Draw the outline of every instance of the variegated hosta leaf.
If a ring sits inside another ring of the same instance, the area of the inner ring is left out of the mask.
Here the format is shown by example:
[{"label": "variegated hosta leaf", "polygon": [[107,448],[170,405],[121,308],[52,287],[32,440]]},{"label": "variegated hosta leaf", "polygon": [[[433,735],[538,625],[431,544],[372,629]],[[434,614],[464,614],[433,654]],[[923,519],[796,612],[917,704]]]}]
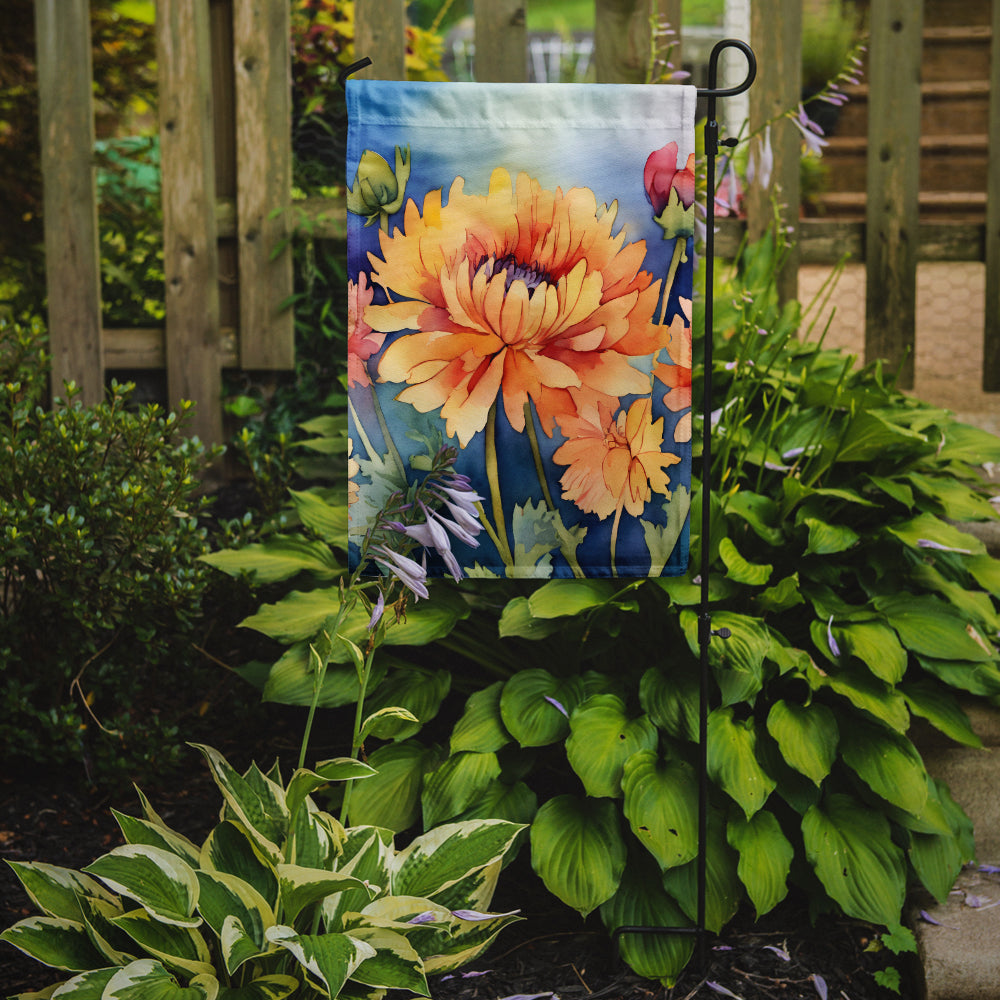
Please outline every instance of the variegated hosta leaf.
[{"label": "variegated hosta leaf", "polygon": [[38,862],[8,861],[9,865],[36,907],[46,915],[78,921],[83,917],[79,897],[84,895],[102,899],[112,903],[117,900],[96,879],[75,870]]},{"label": "variegated hosta leaf", "polygon": [[489,785],[499,777],[501,770],[496,754],[491,752],[461,752],[450,756],[434,771],[426,775],[421,798],[424,826],[429,828],[454,818],[478,799]]},{"label": "variegated hosta leaf", "polygon": [[258,771],[251,769],[246,776],[242,776],[232,768],[219,752],[208,746],[195,744],[208,761],[214,779],[228,807],[234,815],[246,828],[269,860],[276,864],[280,857],[280,845],[286,835],[289,817],[283,789]]},{"label": "variegated hosta leaf", "polygon": [[[435,901],[453,911],[464,908],[485,911],[489,909],[497,886],[500,873],[508,856],[505,856],[486,866],[478,869],[434,895]],[[523,827],[515,839],[519,839],[524,830]]]},{"label": "variegated hosta leaf", "polygon": [[[237,920],[243,937],[249,938],[257,954],[266,950],[264,931],[276,922],[272,908],[262,896],[248,883],[226,873],[199,871],[198,878],[200,886],[199,912],[221,941],[226,920]],[[246,960],[245,949],[241,944],[240,948],[241,958],[236,964],[230,965],[231,948],[226,950],[227,971],[232,974],[241,962]]]},{"label": "variegated hosta leaf", "polygon": [[818,702],[802,705],[778,699],[772,706],[767,719],[767,730],[778,743],[783,758],[792,767],[809,778],[818,786],[830,772],[835,758],[839,737],[839,731],[833,712],[826,706]]},{"label": "variegated hosta leaf", "polygon": [[516,911],[500,914],[477,914],[475,919],[467,919],[465,915],[471,911],[453,909],[454,922],[450,933],[430,955],[424,957],[424,967],[427,974],[438,974],[451,971],[466,965],[481,955],[490,945],[502,929],[512,923],[522,919]]},{"label": "variegated hosta leaf", "polygon": [[577,707],[571,715],[570,724],[571,733],[566,742],[566,754],[570,765],[582,782],[586,792],[589,796],[620,798],[623,767],[627,759],[639,750],[654,750],[658,741],[658,730],[647,715],[632,720],[626,714],[624,701],[613,695],[593,695]]},{"label": "variegated hosta leaf", "polygon": [[503,724],[500,708],[500,696],[504,685],[502,681],[498,681],[473,694],[467,699],[463,715],[454,726],[450,743],[450,749],[452,754],[462,751],[495,752],[510,742],[511,738]]},{"label": "variegated hosta leaf", "polygon": [[501,715],[504,726],[523,747],[548,745],[564,738],[569,730],[569,716],[585,695],[581,678],[575,677],[561,679],[542,669],[529,669],[518,672],[505,683],[500,700]]},{"label": "variegated hosta leaf", "polygon": [[739,804],[748,818],[761,808],[777,784],[760,766],[756,754],[756,734],[752,717],[740,722],[734,719],[732,707],[713,709],[708,720],[707,768],[710,778]]},{"label": "variegated hosta leaf", "polygon": [[803,819],[802,828],[806,855],[827,892],[849,916],[883,925],[892,925],[899,922],[905,891],[905,866],[901,849],[893,843],[889,823],[881,813],[865,806],[848,795],[836,793],[829,796],[821,803],[810,808]]},{"label": "variegated hosta leaf", "polygon": [[113,850],[86,867],[85,871],[98,877],[112,890],[138,902],[151,916],[164,923],[185,927],[196,927],[201,921],[195,913],[199,891],[198,880],[192,867],[172,852],[142,844],[126,844]]},{"label": "variegated hosta leaf", "polygon": [[430,995],[421,957],[403,935],[385,928],[360,926],[350,932],[352,938],[366,942],[375,950],[375,955],[363,961],[351,975],[350,979],[368,986],[389,989],[403,989],[425,997]]},{"label": "variegated hosta leaf", "polygon": [[201,847],[200,868],[206,871],[217,871],[232,875],[251,885],[273,908],[277,905],[278,891],[277,875],[272,864],[265,856],[242,824],[230,821],[224,821],[215,827]]},{"label": "variegated hosta leaf", "polygon": [[624,797],[623,811],[636,837],[657,861],[662,870],[686,863],[696,856],[698,851],[697,782],[690,765],[677,760],[660,760],[654,751],[648,750],[634,754],[625,764],[622,782]]},{"label": "variegated hosta leaf", "polygon": [[106,986],[118,971],[120,967],[117,966],[92,970],[73,977],[60,985],[53,991],[51,987],[43,993],[21,994],[11,1000],[34,998],[51,997],[57,1000],[101,1000]]},{"label": "variegated hosta leaf", "polygon": [[129,816],[113,809],[111,810],[128,844],[142,844],[159,848],[175,854],[192,867],[197,867],[200,849],[187,838],[164,826],[150,821]]},{"label": "variegated hosta leaf", "polygon": [[143,958],[116,972],[105,988],[101,1000],[216,1000],[219,993],[219,982],[210,974],[196,976],[187,987],[180,986],[175,977],[157,961]]},{"label": "variegated hosta leaf", "polygon": [[432,898],[465,877],[500,860],[510,848],[522,826],[501,820],[482,820],[446,824],[419,836],[394,858],[391,879],[391,891],[395,894],[412,895]]},{"label": "variegated hosta leaf", "polygon": [[[619,927],[649,926],[654,927],[689,927],[692,923],[673,899],[663,890],[654,862],[637,856],[630,859],[616,893],[600,907],[600,915],[607,930],[612,933]],[[619,952],[632,970],[642,976],[659,981],[671,987],[692,956],[695,936],[689,934],[626,934],[619,936]]]},{"label": "variegated hosta leaf", "polygon": [[318,789],[331,782],[372,777],[377,773],[373,767],[353,758],[336,758],[319,763],[313,770],[303,768],[296,770],[289,782],[285,795],[285,801],[288,813],[294,815],[306,798]]},{"label": "variegated hosta leaf", "polygon": [[41,916],[33,916],[20,921],[0,933],[0,941],[5,941],[42,963],[51,967],[75,972],[101,967],[107,963],[94,947],[82,923],[64,918]]},{"label": "variegated hosta leaf", "polygon": [[337,996],[347,980],[364,961],[375,956],[375,949],[365,942],[342,933],[331,933],[319,935],[298,935],[290,926],[276,925],[266,932],[269,941],[289,951],[295,958],[311,979],[326,989],[331,997]]},{"label": "variegated hosta leaf", "polygon": [[759,917],[768,912],[788,894],[787,879],[794,854],[794,849],[783,833],[775,816],[769,811],[761,810],[748,820],[738,816],[730,820],[727,829],[728,843],[740,853],[737,872]]},{"label": "variegated hosta leaf", "polygon": [[345,836],[343,827],[334,817],[317,809],[308,798],[303,807],[298,809],[293,818],[289,839],[285,846],[285,855],[288,862],[311,868],[326,869],[334,868]]},{"label": "variegated hosta leaf", "polygon": [[291,976],[280,974],[273,974],[259,977],[251,982],[238,987],[223,987],[219,994],[217,1000],[283,1000],[293,995],[300,985],[300,980]]},{"label": "variegated hosta leaf", "polygon": [[203,937],[195,929],[160,922],[153,918],[144,910],[138,909],[114,918],[112,922],[148,953],[159,959],[169,967],[181,970],[190,975],[208,974],[213,972],[210,953]]},{"label": "variegated hosta leaf", "polygon": [[609,800],[563,795],[548,799],[539,810],[530,831],[532,866],[552,893],[585,916],[614,894],[619,885],[626,861],[626,847],[620,831],[617,806]]},{"label": "variegated hosta leaf", "polygon": [[413,740],[382,746],[369,756],[369,763],[379,772],[372,778],[362,782],[352,788],[350,804],[350,821],[352,826],[359,825],[384,827],[395,832],[401,832],[414,824],[420,816],[420,795],[425,772],[437,765],[439,758],[437,752]]},{"label": "variegated hosta leaf", "polygon": [[116,927],[113,921],[124,912],[120,902],[110,903],[103,899],[87,896],[80,899],[85,924],[92,942],[105,958],[105,965],[123,966],[140,957],[139,950],[133,940]]},{"label": "variegated hosta leaf", "polygon": [[359,878],[336,871],[326,871],[285,864],[279,864],[277,868],[279,879],[282,909],[285,919],[294,921],[304,908],[333,894],[349,889],[360,889],[370,893],[369,899],[375,894]]},{"label": "variegated hosta leaf", "polygon": [[361,911],[370,901],[372,892],[383,892],[387,890],[390,878],[391,859],[393,850],[391,832],[373,827],[352,827],[347,832],[337,869],[341,874],[350,875],[360,880],[365,887],[345,890],[324,899],[322,905],[324,925],[327,930],[343,930],[342,920],[344,913]]}]

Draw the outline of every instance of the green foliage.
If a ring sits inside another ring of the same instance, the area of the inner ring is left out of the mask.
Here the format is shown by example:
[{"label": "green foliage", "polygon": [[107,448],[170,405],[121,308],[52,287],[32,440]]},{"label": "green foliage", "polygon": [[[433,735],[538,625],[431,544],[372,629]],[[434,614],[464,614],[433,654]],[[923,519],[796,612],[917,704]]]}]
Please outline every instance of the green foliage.
[{"label": "green foliage", "polygon": [[139,707],[137,699],[154,673],[163,680],[190,664],[189,639],[195,628],[208,575],[197,559],[207,548],[206,533],[197,520],[205,502],[196,500],[197,477],[209,457],[203,445],[185,434],[187,407],[167,415],[155,406],[130,409],[130,386],[113,385],[105,403],[83,407],[74,386],[67,386],[66,400],[44,410],[46,364],[41,326],[0,323],[0,449],[5,456],[0,468],[0,668],[3,674],[0,738],[6,759],[61,764],[82,759],[105,778],[145,758],[150,765],[175,752],[176,732],[169,718]]},{"label": "green foliage", "polygon": [[46,965],[73,975],[58,987],[60,997],[195,997],[246,1000],[291,997],[382,997],[389,988],[429,996],[426,974],[450,971],[477,957],[517,914],[487,912],[501,866],[522,827],[500,820],[448,823],[397,850],[390,831],[373,826],[346,827],[317,807],[311,795],[331,782],[366,780],[374,770],[352,758],[338,758],[297,770],[285,785],[276,766],[266,773],[254,765],[241,775],[216,750],[200,746],[224,801],[220,820],[200,846],[167,826],[141,794],[142,819],[115,813],[126,842],[79,871],[36,862],[11,862],[12,868],[40,913],[5,929],[0,938]]}]

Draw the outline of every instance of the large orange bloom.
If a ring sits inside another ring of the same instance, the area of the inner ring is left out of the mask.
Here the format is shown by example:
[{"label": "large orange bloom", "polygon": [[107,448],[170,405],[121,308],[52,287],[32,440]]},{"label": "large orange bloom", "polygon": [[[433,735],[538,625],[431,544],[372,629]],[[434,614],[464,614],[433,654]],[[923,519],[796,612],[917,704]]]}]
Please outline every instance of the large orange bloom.
[{"label": "large orange bloom", "polygon": [[383,261],[371,254],[372,280],[387,290],[389,304],[368,306],[364,318],[377,332],[415,331],[390,343],[379,364],[380,381],[408,383],[398,397],[423,413],[439,408],[449,435],[457,435],[462,448],[486,425],[490,408],[501,393],[507,418],[517,431],[524,430],[524,405],[531,398],[546,432],[551,436],[555,419],[601,401],[616,406],[618,396],[648,391],[648,377],[627,359],[651,354],[664,343],[662,331],[652,321],[660,287],[642,267],[645,242],[627,243],[624,232],[612,235],[618,205],[598,206],[593,192],[586,188],[546,191],[524,172],[513,185],[506,170],[494,170],[487,196],[465,195],[463,178],[455,179],[444,207],[440,189],[426,194],[422,214],[412,200],[405,206],[403,231],[379,235]]},{"label": "large orange bloom", "polygon": [[668,494],[669,476],[665,469],[682,461],[678,455],[661,452],[663,437],[663,418],[651,420],[651,402],[647,396],[633,402],[627,412],[622,409],[614,420],[611,409],[602,403],[587,408],[575,416],[560,421],[560,428],[570,438],[553,455],[553,461],[569,467],[560,480],[564,498],[573,502],[584,512],[597,514],[601,520],[623,508],[632,516],[639,517],[653,493]]}]

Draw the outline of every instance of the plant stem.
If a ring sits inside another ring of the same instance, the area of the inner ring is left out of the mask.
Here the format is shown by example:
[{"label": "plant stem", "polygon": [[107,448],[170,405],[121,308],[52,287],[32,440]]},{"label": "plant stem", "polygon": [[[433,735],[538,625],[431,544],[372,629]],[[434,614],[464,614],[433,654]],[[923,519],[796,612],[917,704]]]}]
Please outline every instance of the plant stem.
[{"label": "plant stem", "polygon": [[[352,736],[351,757],[358,759],[363,742],[362,731],[364,719],[364,705],[366,693],[376,646],[374,642],[370,642],[365,658],[362,674],[359,680],[359,691],[354,720]],[[348,814],[353,782],[348,780],[345,785],[340,815],[340,823],[346,827],[348,820]]]},{"label": "plant stem", "polygon": [[538,441],[537,433],[534,422],[534,416],[530,400],[525,400],[524,408],[525,425],[531,447],[536,472],[546,504],[550,510],[555,510],[555,508],[548,485]]},{"label": "plant stem", "polygon": [[499,474],[496,447],[496,434],[497,402],[494,401],[489,411],[486,429],[485,446],[485,461],[490,490],[496,533],[495,541],[498,545],[499,553],[507,567],[513,567],[513,558],[507,535],[499,483]]}]

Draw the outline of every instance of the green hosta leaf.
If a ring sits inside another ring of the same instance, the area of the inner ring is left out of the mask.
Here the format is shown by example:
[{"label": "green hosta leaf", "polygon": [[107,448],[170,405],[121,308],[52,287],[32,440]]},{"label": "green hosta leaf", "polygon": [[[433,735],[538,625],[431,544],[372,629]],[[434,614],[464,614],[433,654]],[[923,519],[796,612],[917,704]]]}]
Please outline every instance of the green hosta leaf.
[{"label": "green hosta leaf", "polygon": [[34,916],[20,921],[0,933],[0,940],[7,942],[43,964],[62,970],[79,971],[105,966],[105,960],[94,947],[83,924],[66,918]]},{"label": "green hosta leaf", "polygon": [[911,576],[915,590],[923,589],[938,594],[957,611],[971,621],[976,623],[989,634],[996,635],[1000,630],[1000,618],[991,595],[982,591],[969,589],[965,583],[961,584],[947,578],[927,561],[914,567]]},{"label": "green hosta leaf", "polygon": [[[712,615],[712,630],[729,629],[729,638],[713,637],[709,645],[708,658],[723,695],[723,704],[728,705],[752,700],[763,684],[763,665],[771,646],[770,634],[762,621],[745,615],[728,612],[717,612]],[[679,617],[693,655],[699,656],[698,619],[694,612],[684,610]]]},{"label": "green hosta leaf", "polygon": [[891,478],[872,475],[867,475],[863,477],[895,501],[908,509],[912,509],[914,502],[913,490],[903,482]]},{"label": "green hosta leaf", "polygon": [[114,849],[88,866],[85,871],[98,877],[113,891],[136,901],[153,917],[162,922],[183,927],[196,927],[202,921],[195,913],[199,892],[198,880],[192,867],[172,852],[142,844],[128,844]]},{"label": "green hosta leaf", "polygon": [[393,671],[372,693],[366,701],[366,708],[372,712],[389,708],[401,708],[410,712],[418,721],[386,720],[380,726],[380,738],[406,739],[416,734],[422,725],[435,717],[444,698],[450,689],[451,673],[444,670],[431,670],[412,667]]},{"label": "green hosta leaf", "polygon": [[962,522],[995,519],[996,513],[986,498],[952,476],[926,476],[919,473],[912,472],[907,475],[907,480],[915,486],[919,492],[939,505],[944,516],[952,521]]},{"label": "green hosta leaf", "polygon": [[656,860],[662,870],[687,863],[698,854],[697,781],[689,765],[677,760],[660,760],[653,750],[645,750],[634,754],[625,763],[622,784],[624,795],[623,811],[635,836]]},{"label": "green hosta leaf", "polygon": [[929,542],[947,549],[953,549],[973,555],[983,555],[986,551],[984,542],[929,513],[923,513],[904,522],[888,526],[886,530],[911,548],[920,549],[925,547],[922,543]]},{"label": "green hosta leaf", "polygon": [[719,543],[719,555],[726,567],[728,577],[736,582],[750,586],[762,586],[767,583],[773,571],[773,564],[754,564],[747,561],[740,553],[730,538],[724,536]]},{"label": "green hosta leaf", "polygon": [[835,760],[839,736],[836,720],[832,711],[824,705],[814,702],[804,706],[778,699],[768,713],[767,728],[780,747],[782,756],[789,765],[808,777],[818,786],[829,773]]},{"label": "green hosta leaf", "polygon": [[902,852],[892,841],[889,823],[882,814],[843,794],[832,794],[822,803],[810,808],[803,819],[802,830],[807,858],[827,892],[841,907],[848,916],[878,924],[891,926],[899,923],[905,892],[905,868]]},{"label": "green hosta leaf", "polygon": [[499,620],[498,633],[501,638],[514,637],[536,640],[542,639],[560,631],[565,625],[556,619],[545,619],[537,618],[532,615],[527,597],[512,598],[505,606]]},{"label": "green hosta leaf", "polygon": [[311,541],[301,537],[274,535],[262,543],[252,543],[235,550],[223,550],[202,555],[199,559],[232,576],[249,575],[255,584],[267,584],[289,579],[300,573],[308,573],[320,580],[329,580],[346,572],[332,554],[328,545],[319,541]]},{"label": "green hosta leaf", "polygon": [[[255,939],[255,933],[248,929],[241,920],[234,915],[229,915],[224,918],[219,934],[221,953],[228,972],[232,974],[247,962],[258,958],[275,949],[273,945],[268,944],[264,946]],[[268,926],[273,926],[273,922]]]},{"label": "green hosta leaf", "polygon": [[978,584],[995,597],[1000,596],[1000,560],[986,554],[964,559],[964,564]]},{"label": "green hosta leaf", "polygon": [[787,880],[795,850],[783,833],[775,816],[769,811],[761,810],[748,820],[738,816],[729,822],[727,829],[727,841],[739,854],[737,872],[755,908],[758,919],[781,901],[788,894]]},{"label": "green hosta leaf", "polygon": [[199,932],[191,928],[162,923],[149,915],[145,910],[138,909],[113,918],[112,923],[123,931],[148,953],[161,961],[171,969],[178,969],[189,975],[212,974],[211,956],[204,938]]},{"label": "green hosta leaf", "polygon": [[278,974],[273,974],[260,977],[245,985],[238,987],[223,988],[219,994],[218,1000],[284,1000],[293,994],[300,984],[299,980],[290,976]]},{"label": "green hosta leaf", "polygon": [[770,546],[779,547],[784,540],[779,507],[771,497],[741,489],[726,499],[726,514],[735,516],[746,522],[757,535]]},{"label": "green hosta leaf", "polygon": [[423,811],[424,827],[429,828],[456,817],[471,805],[500,774],[501,770],[495,753],[462,752],[451,756],[436,770],[426,776],[421,800]]},{"label": "green hosta leaf", "polygon": [[523,782],[519,781],[509,785],[502,780],[497,780],[490,783],[473,803],[456,818],[460,820],[495,818],[526,825],[531,823],[537,811],[537,795]]},{"label": "green hosta leaf", "polygon": [[909,724],[909,714],[901,694],[883,682],[872,676],[869,671],[847,667],[840,668],[834,673],[824,675],[814,667],[807,672],[807,678],[814,689],[825,687],[846,699],[857,708],[862,709],[899,732],[905,732]]},{"label": "green hosta leaf", "polygon": [[544,746],[563,739],[569,731],[569,716],[584,697],[582,680],[577,677],[561,679],[542,669],[529,669],[517,673],[505,683],[500,700],[501,716],[505,727],[522,746]]},{"label": "green hosta leaf", "polygon": [[980,428],[955,421],[949,421],[943,435],[943,441],[937,454],[938,461],[957,461],[976,466],[988,461],[993,462],[1000,461],[997,435]]},{"label": "green hosta leaf", "polygon": [[333,781],[353,780],[371,778],[377,774],[376,769],[361,761],[348,757],[332,759],[318,763],[313,771],[305,768],[297,769],[290,780],[285,794],[286,806],[290,814],[296,813],[309,795]]},{"label": "green hosta leaf", "polygon": [[801,594],[798,572],[784,578],[774,585],[763,591],[755,597],[756,606],[763,612],[771,612],[776,613],[784,611],[803,603],[805,599]]},{"label": "green hosta leaf", "polygon": [[500,861],[513,844],[521,826],[500,820],[477,820],[443,825],[418,836],[402,851],[396,855],[392,877],[392,893],[419,896],[433,899],[451,886],[477,871]]},{"label": "green hosta leaf", "polygon": [[303,524],[317,535],[325,542],[337,545],[345,551],[347,546],[348,508],[343,504],[330,504],[321,495],[314,491],[298,491],[289,489],[289,494],[296,512]]},{"label": "green hosta leaf", "polygon": [[423,746],[414,740],[382,746],[368,757],[377,774],[352,788],[350,803],[350,818],[352,825],[370,825],[400,832],[412,826],[420,816],[420,797],[425,773],[437,765],[439,758],[437,751]]},{"label": "green hosta leaf", "polygon": [[855,718],[850,721],[849,737],[841,741],[840,752],[847,765],[878,795],[907,812],[919,815],[927,799],[927,775],[920,756],[909,739],[900,734]]},{"label": "green hosta leaf", "polygon": [[277,905],[277,876],[271,863],[258,848],[243,825],[229,821],[223,821],[211,832],[202,847],[199,868],[211,872],[219,872],[232,875],[249,884],[273,907]]},{"label": "green hosta leaf", "polygon": [[200,849],[187,838],[161,824],[129,816],[112,809],[113,814],[127,842],[131,844],[143,844],[166,850],[176,855],[190,865],[197,866]]},{"label": "green hosta leaf", "polygon": [[922,435],[891,422],[870,410],[863,410],[855,416],[841,442],[836,458],[837,462],[848,462],[867,461],[878,458],[891,448],[925,444],[927,439]]},{"label": "green hosta leaf", "polygon": [[359,732],[360,739],[364,740],[371,736],[384,740],[391,739],[395,736],[400,735],[402,739],[420,729],[421,723],[420,719],[406,708],[394,706],[379,709],[366,717]]},{"label": "green hosta leaf", "polygon": [[576,615],[607,603],[615,594],[619,588],[611,581],[596,579],[559,579],[549,581],[537,589],[528,599],[529,608],[533,617],[545,619]]},{"label": "green hosta leaf", "polygon": [[918,656],[917,659],[923,670],[940,680],[948,686],[963,690],[975,695],[990,696],[1000,695],[1000,670],[995,664],[987,662],[976,663],[968,661],[953,661],[936,659],[931,657]]},{"label": "green hosta leaf", "polygon": [[692,741],[697,741],[699,728],[699,679],[692,665],[689,670],[686,663],[675,662],[671,666],[671,673],[666,673],[661,667],[651,667],[643,675],[640,682],[639,695],[640,705],[657,726],[676,739]]},{"label": "green hosta leaf", "polygon": [[733,718],[733,708],[714,709],[709,715],[708,728],[707,764],[709,776],[724,791],[739,804],[748,819],[761,808],[776,784],[758,763],[756,752],[756,733],[753,717],[740,722]]},{"label": "green hosta leaf", "polygon": [[922,883],[940,904],[945,902],[966,859],[958,836],[949,831],[948,833],[926,833],[914,832],[910,834],[909,859]]},{"label": "green hosta leaf", "polygon": [[351,936],[372,946],[375,950],[375,955],[363,961],[351,975],[351,979],[369,986],[386,989],[403,989],[422,996],[430,996],[421,957],[403,935],[385,928],[360,926],[351,930]]},{"label": "green hosta leaf", "polygon": [[815,518],[805,517],[803,521],[808,529],[808,541],[805,555],[831,555],[845,551],[855,545],[859,539],[858,533],[848,526],[831,524]]},{"label": "green hosta leaf", "polygon": [[102,1000],[216,1000],[219,994],[219,982],[210,974],[201,974],[192,979],[187,987],[180,986],[174,976],[157,961],[148,959],[141,959],[117,971],[108,982],[102,995]]},{"label": "green hosta leaf", "polygon": [[646,715],[630,720],[626,714],[624,701],[613,695],[592,695],[574,710],[570,722],[571,733],[566,742],[566,753],[569,764],[581,780],[588,796],[615,798],[620,797],[623,766],[628,758],[638,750],[654,750],[658,741],[658,733],[655,725]]},{"label": "green hosta leaf", "polygon": [[[705,926],[714,933],[719,933],[724,925],[732,918],[744,896],[744,890],[737,873],[737,855],[726,842],[726,827],[722,815],[713,811],[709,816],[707,829],[706,866]],[[663,873],[662,880],[665,889],[679,904],[686,915],[692,920],[697,920],[698,902],[698,859],[684,865],[670,869]]]},{"label": "green hosta leaf", "polygon": [[268,929],[267,936],[270,942],[289,951],[312,978],[323,986],[331,997],[338,996],[343,986],[363,961],[375,957],[376,950],[365,942],[346,934],[336,933],[317,935],[299,935],[289,926],[278,925]]},{"label": "green hosta leaf", "polygon": [[320,901],[331,895],[350,889],[366,889],[362,881],[352,876],[338,872],[321,870],[280,863],[277,867],[281,897],[283,918],[294,921],[304,908]]},{"label": "green hosta leaf", "polygon": [[[315,690],[316,675],[312,666],[309,642],[302,641],[291,645],[270,668],[263,685],[262,700],[281,704],[309,706],[317,696]],[[359,684],[356,671],[353,666],[340,666],[330,663],[323,676],[316,707],[333,708],[356,702],[359,694]],[[377,657],[373,665],[369,681],[369,687],[377,686],[386,675],[387,657]]]},{"label": "green hosta leaf", "polygon": [[[638,857],[630,859],[616,893],[600,907],[600,915],[607,930],[612,933],[619,927],[649,926],[656,927],[686,927],[691,923],[675,901],[663,889],[654,866]],[[619,938],[620,954],[632,970],[643,977],[658,980],[669,988],[690,960],[694,947],[694,935],[669,934],[626,933]]]},{"label": "green hosta leaf", "polygon": [[498,681],[474,693],[468,699],[462,716],[455,725],[451,736],[450,749],[453,754],[460,751],[495,752],[510,742],[511,738],[503,724],[500,709],[500,697],[503,686],[503,681]]},{"label": "green hosta leaf", "polygon": [[238,921],[239,927],[235,938],[241,942],[248,938],[252,949],[251,954],[238,954],[233,947],[223,947],[228,971],[232,975],[243,961],[260,953],[266,949],[264,930],[276,922],[271,906],[251,885],[233,876],[217,872],[198,871],[198,876],[200,887],[199,912],[225,946],[227,935],[231,940],[236,932],[232,929],[224,936],[224,927],[228,921]]},{"label": "green hosta leaf", "polygon": [[969,718],[951,691],[930,680],[905,682],[900,689],[911,712],[925,719],[950,738],[963,745],[976,748],[983,746],[982,741],[973,729]]},{"label": "green hosta leaf", "polygon": [[906,672],[907,654],[893,630],[877,622],[858,622],[833,627],[833,633],[842,651],[856,657],[865,663],[873,675],[891,685],[897,684]]},{"label": "green hosta leaf", "polygon": [[585,916],[611,897],[618,888],[626,864],[626,848],[620,832],[617,807],[611,801],[604,799],[581,799],[566,794],[549,799],[540,807],[530,832],[532,865],[550,892]]},{"label": "green hosta leaf", "polygon": [[79,900],[79,896],[91,896],[112,903],[116,900],[97,880],[74,870],[38,862],[7,861],[35,906],[48,916],[59,917],[75,921],[81,920],[83,916]]},{"label": "green hosta leaf", "polygon": [[874,604],[897,632],[904,646],[919,654],[943,660],[965,660],[980,662],[996,659],[995,651],[972,625],[961,615],[935,597],[927,596],[887,595],[875,598]]}]

